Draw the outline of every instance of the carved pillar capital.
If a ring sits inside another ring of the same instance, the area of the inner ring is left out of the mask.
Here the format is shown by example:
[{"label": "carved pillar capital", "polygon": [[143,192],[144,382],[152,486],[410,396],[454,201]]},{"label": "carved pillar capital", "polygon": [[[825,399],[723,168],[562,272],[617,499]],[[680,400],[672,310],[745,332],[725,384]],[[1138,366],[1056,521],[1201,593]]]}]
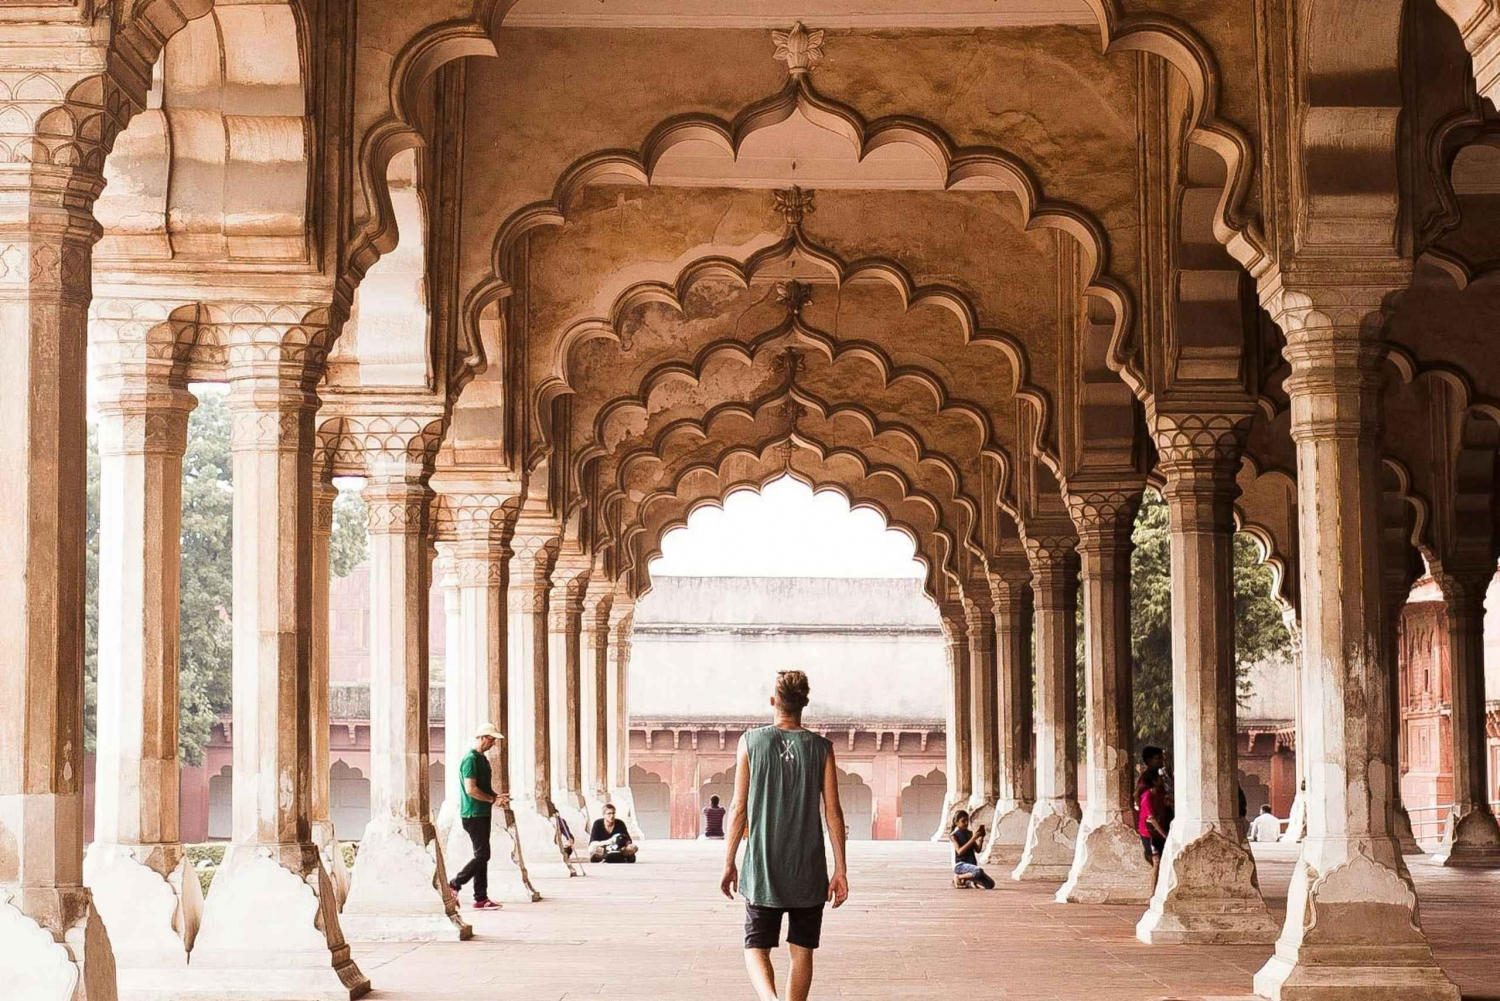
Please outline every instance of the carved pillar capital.
[{"label": "carved pillar capital", "polygon": [[227,376],[231,384],[244,383],[248,392],[264,388],[274,392],[283,386],[295,386],[311,392],[323,372],[334,332],[331,308],[321,304],[218,301],[204,304],[202,316],[206,329],[203,335],[224,347]]},{"label": "carved pillar capital", "polygon": [[328,538],[332,535],[334,517],[333,507],[339,491],[328,477],[314,475],[312,498],[312,532],[315,538]]},{"label": "carved pillar capital", "polygon": [[557,535],[531,525],[517,528],[512,540],[508,594],[511,610],[539,613],[547,611],[552,571],[557,558],[559,541]]},{"label": "carved pillar capital", "polygon": [[577,621],[583,612],[585,599],[589,588],[592,565],[590,558],[574,554],[559,555],[554,565],[551,576],[552,591],[550,604],[551,628],[558,632],[571,629],[571,623]]},{"label": "carved pillar capital", "polygon": [[1239,493],[1237,478],[1244,446],[1250,429],[1252,414],[1248,403],[1245,408],[1218,412],[1206,411],[1186,413],[1153,411],[1148,415],[1162,470],[1167,480],[1162,494],[1171,506],[1174,523],[1189,531],[1233,531],[1233,502]]},{"label": "carved pillar capital", "polygon": [[1023,540],[1032,575],[1031,584],[1037,609],[1053,609],[1072,606],[1069,597],[1076,585],[1080,564],[1077,548],[1078,536],[1055,530],[1061,526],[1054,526],[1054,531],[1044,534],[1026,534]]},{"label": "carved pillar capital", "polygon": [[1130,552],[1132,535],[1144,488],[1144,478],[1132,481],[1096,482],[1070,481],[1064,493],[1064,499],[1079,537],[1080,554]]},{"label": "carved pillar capital", "polygon": [[378,479],[371,477],[362,493],[367,511],[367,530],[372,536],[390,535],[425,534],[428,524],[428,507],[432,493],[423,480],[402,478]]}]

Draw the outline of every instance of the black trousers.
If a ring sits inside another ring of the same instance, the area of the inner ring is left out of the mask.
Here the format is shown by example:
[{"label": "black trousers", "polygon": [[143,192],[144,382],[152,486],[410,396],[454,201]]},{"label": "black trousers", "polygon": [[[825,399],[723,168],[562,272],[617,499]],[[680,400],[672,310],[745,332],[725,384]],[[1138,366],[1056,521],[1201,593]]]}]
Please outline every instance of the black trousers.
[{"label": "black trousers", "polygon": [[474,896],[476,901],[487,899],[487,869],[491,854],[490,842],[491,832],[491,817],[461,818],[462,826],[470,838],[473,849],[473,857],[459,872],[454,878],[453,883],[461,888],[472,879],[474,884]]}]

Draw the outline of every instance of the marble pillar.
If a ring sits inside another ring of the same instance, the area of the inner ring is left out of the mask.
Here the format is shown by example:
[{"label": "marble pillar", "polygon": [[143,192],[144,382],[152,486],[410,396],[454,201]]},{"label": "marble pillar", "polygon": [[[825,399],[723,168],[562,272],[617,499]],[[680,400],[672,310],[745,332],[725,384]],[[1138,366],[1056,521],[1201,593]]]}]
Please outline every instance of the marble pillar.
[{"label": "marble pillar", "polygon": [[966,614],[961,600],[956,599],[939,605],[945,635],[949,684],[946,720],[946,758],[947,790],[936,830],[930,840],[947,843],[953,825],[953,815],[957,810],[966,808],[972,793],[971,778],[972,739],[971,722],[971,682]]},{"label": "marble pillar", "polygon": [[1077,763],[1076,620],[1078,581],[1077,538],[1070,536],[1030,537],[1026,541],[1031,564],[1035,614],[1036,791],[1023,853],[1011,876],[1017,880],[1065,881],[1071,871],[1081,813],[1077,795]]},{"label": "marble pillar", "polygon": [[[1381,654],[1385,667],[1388,689],[1388,728],[1392,815],[1392,835],[1396,840],[1403,855],[1422,855],[1423,850],[1416,840],[1409,813],[1403,799],[1400,763],[1401,719],[1400,625],[1402,611],[1410,595],[1412,580],[1406,572],[1397,572],[1389,566],[1390,546],[1385,551],[1385,596],[1381,627]],[[1403,545],[1409,545],[1409,541],[1402,539]]]},{"label": "marble pillar", "polygon": [[987,580],[964,597],[970,671],[971,789],[968,806],[971,816],[971,827],[983,824],[993,826],[995,807],[999,799],[997,669],[994,600]]},{"label": "marble pillar", "polygon": [[[85,400],[87,325],[93,243],[100,229],[89,212],[105,181],[98,170],[106,152],[97,141],[33,137],[30,125],[55,112],[59,94],[100,86],[104,54],[90,25],[59,28],[53,44],[67,53],[10,45],[2,81],[13,87],[28,77],[30,60],[44,73],[45,95],[13,94],[0,129],[0,142],[13,151],[38,143],[39,151],[0,163],[0,245],[6,272],[0,278],[0,417],[7,432],[0,441],[0,585],[0,772],[0,981],[41,1001],[113,1001],[115,966],[107,936],[82,878],[84,644],[86,437]],[[54,157],[50,149],[66,142],[66,157]]]},{"label": "marble pillar", "polygon": [[591,817],[600,817],[606,803],[610,802],[609,781],[609,754],[610,726],[608,693],[611,650],[610,618],[614,595],[607,580],[597,576],[590,583],[583,610],[581,711],[582,727],[583,787],[588,812]]},{"label": "marble pillar", "polygon": [[1173,664],[1173,749],[1172,788],[1175,810],[1149,909],[1136,926],[1137,937],[1148,943],[1267,943],[1275,937],[1275,925],[1260,893],[1254,859],[1245,840],[1239,809],[1236,718],[1237,705],[1233,593],[1233,502],[1238,494],[1236,476],[1251,417],[1248,403],[1244,412],[1151,413],[1150,418],[1166,483],[1163,493],[1169,507]]},{"label": "marble pillar", "polygon": [[581,710],[582,658],[582,618],[591,567],[589,559],[573,554],[559,556],[552,575],[552,588],[548,604],[548,679],[551,714],[552,802],[565,820],[573,836],[577,853],[581,853],[587,844],[588,818],[582,780],[582,714]]},{"label": "marble pillar", "polygon": [[1441,865],[1500,869],[1500,831],[1489,801],[1489,792],[1484,651],[1484,601],[1487,588],[1494,575],[1494,558],[1485,555],[1461,566],[1456,559],[1433,566],[1433,573],[1443,592],[1447,620],[1450,673],[1452,757],[1453,769],[1453,804],[1446,819],[1442,842],[1433,856]]},{"label": "marble pillar", "polygon": [[529,524],[517,529],[512,546],[507,592],[507,660],[509,721],[506,727],[510,769],[510,795],[522,849],[531,874],[565,872],[553,819],[557,812],[552,800],[551,703],[549,683],[548,601],[558,542],[555,530]]},{"label": "marble pillar", "polygon": [[1295,685],[1294,710],[1295,770],[1297,785],[1286,826],[1278,841],[1288,843],[1298,843],[1304,838],[1306,830],[1306,758],[1303,747],[1305,729],[1301,690],[1304,657],[1302,643],[1300,619],[1294,607],[1283,607],[1283,622],[1290,638]]},{"label": "marble pillar", "polygon": [[308,366],[322,356],[326,312],[312,312],[299,323],[270,322],[285,309],[234,305],[215,309],[217,317],[260,316],[267,322],[228,326],[233,487],[233,713],[234,719],[232,840],[216,873],[180,996],[190,998],[352,998],[367,992],[370,984],[351,959],[339,918],[337,895],[312,839],[309,816],[311,756],[310,722],[313,420],[318,404]]},{"label": "marble pillar", "polygon": [[470,938],[473,929],[459,916],[431,815],[429,780],[429,500],[431,492],[419,460],[376,455],[364,492],[368,515],[370,583],[370,770],[371,816],[362,837],[341,919],[348,938],[361,941],[456,941]]},{"label": "marble pillar", "polygon": [[1121,487],[1082,488],[1068,494],[1069,506],[1079,533],[1084,628],[1087,806],[1078,830],[1075,856],[1067,881],[1057,892],[1057,902],[1144,904],[1151,898],[1153,869],[1142,850],[1135,823],[1134,788],[1135,784],[1130,579],[1133,529],[1143,484],[1134,483]]},{"label": "marble pillar", "polygon": [[180,542],[182,471],[188,416],[197,402],[177,380],[122,373],[102,349],[95,361],[99,377],[100,527],[95,839],[84,858],[84,878],[110,938],[122,997],[167,989],[186,965],[202,914],[203,898],[196,872],[186,858],[179,834],[179,711]]},{"label": "marble pillar", "polygon": [[1392,827],[1389,661],[1381,656],[1380,494],[1381,476],[1380,368],[1384,357],[1377,324],[1383,289],[1282,291],[1267,306],[1288,335],[1283,352],[1290,364],[1291,429],[1297,452],[1304,668],[1302,674],[1305,735],[1297,751],[1307,756],[1307,833],[1289,886],[1286,920],[1272,957],[1254,977],[1255,992],[1276,1001],[1389,998],[1453,1001],[1460,993],[1437,966],[1422,930],[1415,891]]},{"label": "marble pillar", "polygon": [[617,811],[617,817],[625,822],[633,840],[639,843],[645,839],[636,815],[630,782],[629,675],[632,648],[634,599],[622,589],[617,589],[612,600],[609,625],[611,648],[605,697],[609,731],[607,754],[610,779],[610,798]]},{"label": "marble pillar", "polygon": [[1033,600],[1030,571],[1024,560],[1001,571],[993,578],[998,684],[998,708],[997,745],[999,792],[990,838],[985,857],[987,864],[1011,870],[1019,863],[1024,851],[1034,800],[1034,773],[1032,765],[1032,648]]},{"label": "marble pillar", "polygon": [[330,634],[331,538],[333,523],[333,505],[338,493],[330,478],[321,471],[315,474],[313,489],[312,561],[312,656],[309,689],[310,784],[309,817],[312,843],[318,847],[341,908],[348,895],[350,876],[331,818],[330,765]]}]

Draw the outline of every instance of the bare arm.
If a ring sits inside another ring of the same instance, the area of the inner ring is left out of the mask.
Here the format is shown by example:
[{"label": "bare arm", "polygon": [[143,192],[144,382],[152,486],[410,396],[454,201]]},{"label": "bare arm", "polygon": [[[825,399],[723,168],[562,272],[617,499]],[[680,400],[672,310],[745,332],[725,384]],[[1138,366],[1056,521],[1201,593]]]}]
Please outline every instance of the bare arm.
[{"label": "bare arm", "polygon": [[846,849],[847,829],[839,795],[834,751],[830,744],[824,770],[822,797],[824,816],[834,854],[835,870],[829,884],[829,896],[835,908],[840,907],[848,895]]},{"label": "bare arm", "polygon": [[731,900],[738,887],[738,875],[736,863],[737,849],[746,832],[747,822],[746,817],[750,776],[748,752],[743,737],[738,744],[735,791],[729,814],[726,836],[726,858],[721,883],[721,892]]},{"label": "bare arm", "polygon": [[983,828],[970,833],[966,841],[960,842],[959,835],[956,831],[950,836],[950,840],[953,844],[957,854],[962,855],[972,847],[977,851],[981,848],[984,838]]},{"label": "bare arm", "polygon": [[470,798],[483,802],[488,802],[492,803],[497,801],[498,797],[479,788],[478,784],[474,778],[471,776],[464,779],[465,791]]}]

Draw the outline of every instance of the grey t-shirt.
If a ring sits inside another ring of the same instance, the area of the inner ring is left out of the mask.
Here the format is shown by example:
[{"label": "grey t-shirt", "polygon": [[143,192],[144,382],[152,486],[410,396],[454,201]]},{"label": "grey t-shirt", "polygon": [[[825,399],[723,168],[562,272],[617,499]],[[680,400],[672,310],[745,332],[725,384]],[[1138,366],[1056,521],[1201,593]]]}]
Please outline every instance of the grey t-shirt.
[{"label": "grey t-shirt", "polygon": [[746,845],[740,891],[748,902],[761,907],[796,908],[816,906],[826,901],[829,883],[821,816],[821,799],[824,770],[832,745],[826,738],[805,729],[787,730],[769,726],[747,732],[744,738],[750,766]]}]

